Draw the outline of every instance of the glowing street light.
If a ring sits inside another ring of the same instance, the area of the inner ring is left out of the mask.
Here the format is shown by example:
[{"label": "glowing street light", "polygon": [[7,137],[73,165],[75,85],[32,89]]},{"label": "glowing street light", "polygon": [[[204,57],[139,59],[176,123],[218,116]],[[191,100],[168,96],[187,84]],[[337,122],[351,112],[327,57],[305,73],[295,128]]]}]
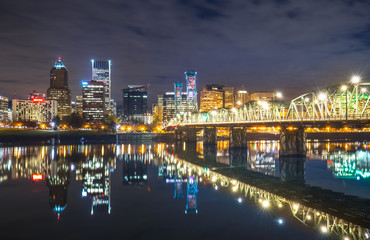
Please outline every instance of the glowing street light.
[{"label": "glowing street light", "polygon": [[323,226],[321,228],[321,232],[323,233],[327,233],[328,230],[327,227]]},{"label": "glowing street light", "polygon": [[347,90],[347,86],[346,85],[342,85],[341,87],[341,91],[343,91],[343,92]]},{"label": "glowing street light", "polygon": [[269,206],[270,205],[268,200],[264,200],[263,202],[262,200],[262,205],[264,208],[268,208]]},{"label": "glowing street light", "polygon": [[358,84],[359,83],[361,79],[360,80],[360,76],[356,75],[354,75],[353,77],[352,75],[351,82],[354,84]]},{"label": "glowing street light", "polygon": [[368,90],[365,88],[361,88],[361,92],[364,93]]}]

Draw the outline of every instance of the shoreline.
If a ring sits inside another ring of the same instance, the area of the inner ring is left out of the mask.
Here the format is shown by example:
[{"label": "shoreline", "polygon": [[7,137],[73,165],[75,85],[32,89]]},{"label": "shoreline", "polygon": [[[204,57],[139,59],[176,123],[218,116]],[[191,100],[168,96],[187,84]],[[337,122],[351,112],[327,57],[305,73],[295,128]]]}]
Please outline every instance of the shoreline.
[{"label": "shoreline", "polygon": [[[60,139],[60,144],[64,145],[67,144],[106,144],[120,142],[149,142],[154,141],[169,142],[174,142],[174,137],[172,133],[121,133],[117,134],[104,132],[93,131],[71,130],[63,131],[65,130],[31,130],[9,129],[0,129],[0,146],[17,145],[51,145],[52,138],[57,144],[57,139]],[[307,140],[310,141],[314,140],[321,141],[336,141],[340,142],[349,141],[370,141],[370,133],[366,132],[349,132],[347,133],[339,132],[329,133],[307,133]],[[247,141],[260,140],[279,140],[279,135],[270,133],[247,133]],[[228,138],[220,138],[217,140],[228,140]],[[85,141],[81,141],[82,137]]]}]

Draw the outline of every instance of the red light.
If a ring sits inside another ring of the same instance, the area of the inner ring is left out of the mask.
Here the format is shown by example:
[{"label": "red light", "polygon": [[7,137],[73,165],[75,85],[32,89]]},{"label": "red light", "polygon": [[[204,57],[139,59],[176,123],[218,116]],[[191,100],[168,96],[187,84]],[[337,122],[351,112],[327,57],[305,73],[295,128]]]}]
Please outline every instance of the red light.
[{"label": "red light", "polygon": [[40,97],[36,97],[32,98],[32,101],[35,102],[44,102],[45,101],[44,98]]},{"label": "red light", "polygon": [[58,59],[59,60],[62,58],[59,56]]},{"label": "red light", "polygon": [[32,174],[32,180],[35,181],[39,181],[43,180],[43,175],[41,174]]}]

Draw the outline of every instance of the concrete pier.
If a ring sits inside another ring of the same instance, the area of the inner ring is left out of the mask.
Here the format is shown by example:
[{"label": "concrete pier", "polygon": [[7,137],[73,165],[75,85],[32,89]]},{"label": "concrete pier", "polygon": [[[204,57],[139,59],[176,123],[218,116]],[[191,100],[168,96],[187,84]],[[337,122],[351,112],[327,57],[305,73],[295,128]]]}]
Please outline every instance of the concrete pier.
[{"label": "concrete pier", "polygon": [[197,140],[197,135],[196,137],[197,131],[197,129],[195,128],[187,128],[184,132],[183,140],[187,142],[196,142]]},{"label": "concrete pier", "polygon": [[247,146],[246,131],[244,128],[231,127],[230,130],[230,148],[240,148],[245,147]]},{"label": "concrete pier", "polygon": [[306,139],[306,135],[303,128],[293,129],[295,128],[287,128],[283,127],[280,132],[280,150],[279,152],[280,156],[290,157],[291,155],[292,157],[299,156],[305,156],[306,154],[306,145],[305,143]]},{"label": "concrete pier", "polygon": [[203,144],[217,144],[217,128],[215,127],[206,127],[204,128],[203,137]]}]

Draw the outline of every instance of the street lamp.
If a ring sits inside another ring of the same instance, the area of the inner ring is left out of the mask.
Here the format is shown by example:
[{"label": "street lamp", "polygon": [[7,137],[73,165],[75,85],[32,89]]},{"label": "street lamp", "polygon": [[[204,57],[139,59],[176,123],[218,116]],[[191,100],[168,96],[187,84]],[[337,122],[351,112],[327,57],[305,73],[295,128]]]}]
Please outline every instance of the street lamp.
[{"label": "street lamp", "polygon": [[361,79],[360,76],[356,75],[354,75],[353,77],[352,75],[351,82],[354,84],[358,84],[359,83]]}]

